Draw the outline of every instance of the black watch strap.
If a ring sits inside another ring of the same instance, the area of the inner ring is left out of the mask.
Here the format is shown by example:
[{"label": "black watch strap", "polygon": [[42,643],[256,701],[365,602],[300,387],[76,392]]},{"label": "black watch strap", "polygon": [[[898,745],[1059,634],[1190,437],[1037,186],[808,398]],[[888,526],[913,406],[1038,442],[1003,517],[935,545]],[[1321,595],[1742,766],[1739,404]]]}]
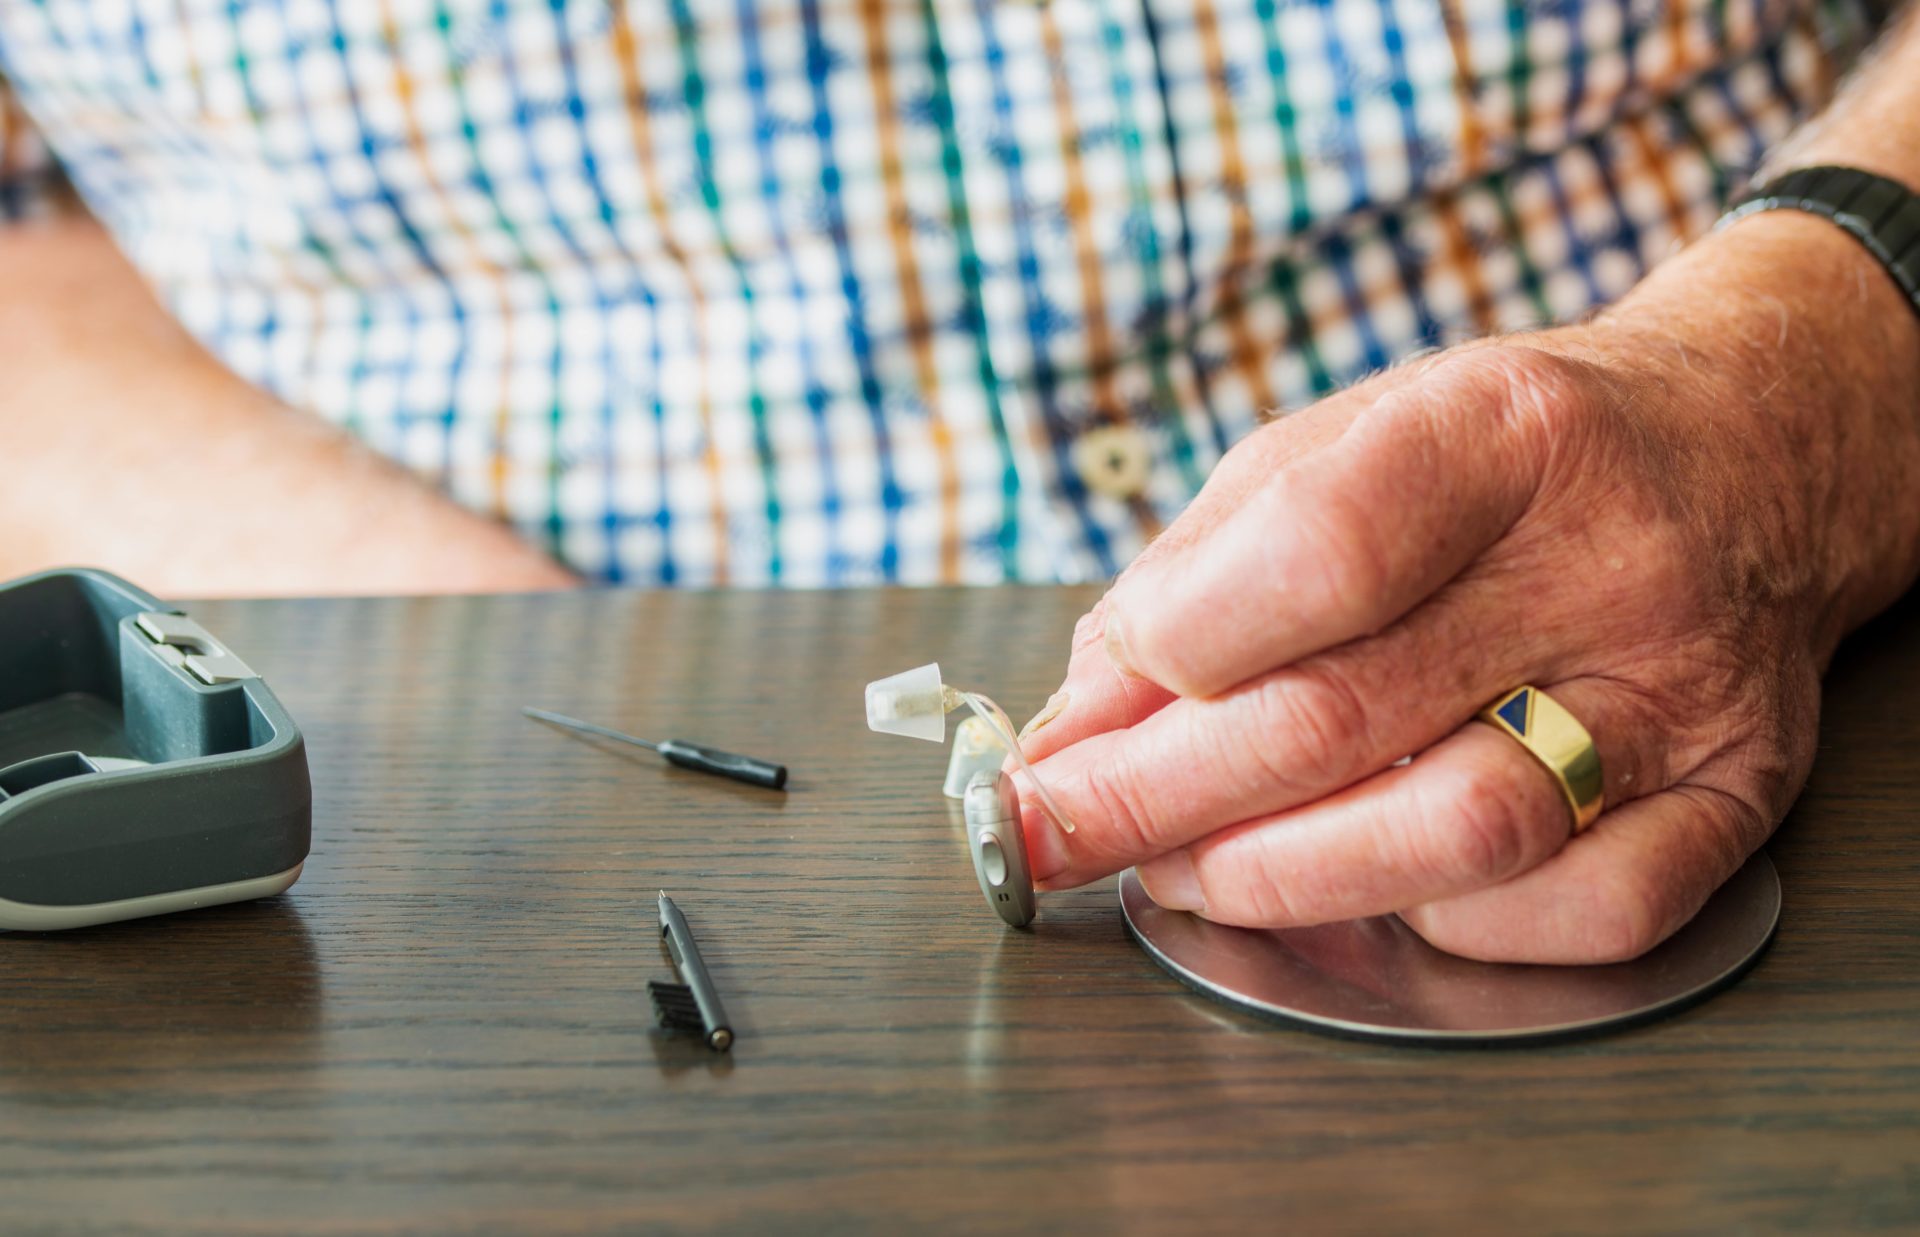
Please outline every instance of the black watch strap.
[{"label": "black watch strap", "polygon": [[1817,166],[1794,170],[1742,196],[1715,225],[1721,228],[1748,215],[1767,210],[1793,209],[1823,217],[1855,238],[1873,254],[1903,290],[1916,313],[1920,313],[1920,197],[1895,180],[1857,169],[1835,166]]}]

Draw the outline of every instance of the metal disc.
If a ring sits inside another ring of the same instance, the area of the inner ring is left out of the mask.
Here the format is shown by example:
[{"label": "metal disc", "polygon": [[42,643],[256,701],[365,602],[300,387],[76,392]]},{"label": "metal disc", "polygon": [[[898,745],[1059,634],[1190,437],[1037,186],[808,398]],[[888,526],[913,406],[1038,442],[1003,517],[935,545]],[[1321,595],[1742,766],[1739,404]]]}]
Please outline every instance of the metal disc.
[{"label": "metal disc", "polygon": [[1164,910],[1148,898],[1133,869],[1119,881],[1120,902],[1129,930],[1150,956],[1184,982],[1204,994],[1262,1015],[1335,1035],[1387,1040],[1480,1043],[1564,1038],[1651,1019],[1703,999],[1737,979],[1758,957],[1773,935],[1781,906],[1780,881],[1767,855],[1757,852],[1713,895],[1694,919],[1654,950],[1628,963],[1581,967],[1481,963],[1447,954],[1426,943],[1394,915],[1297,929],[1261,931],[1215,925],[1188,913]]}]

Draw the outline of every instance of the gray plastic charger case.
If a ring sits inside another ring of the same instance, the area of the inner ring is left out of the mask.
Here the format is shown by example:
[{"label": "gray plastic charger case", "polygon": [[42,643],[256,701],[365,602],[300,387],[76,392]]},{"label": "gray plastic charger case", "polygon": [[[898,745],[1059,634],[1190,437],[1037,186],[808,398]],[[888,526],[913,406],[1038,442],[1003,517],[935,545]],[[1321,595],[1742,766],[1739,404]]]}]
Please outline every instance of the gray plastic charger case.
[{"label": "gray plastic charger case", "polygon": [[78,569],[47,572],[0,585],[0,928],[36,930],[71,928],[268,896],[289,888],[300,875],[310,844],[311,790],[302,734],[274,695],[243,661],[183,613],[107,572]]}]

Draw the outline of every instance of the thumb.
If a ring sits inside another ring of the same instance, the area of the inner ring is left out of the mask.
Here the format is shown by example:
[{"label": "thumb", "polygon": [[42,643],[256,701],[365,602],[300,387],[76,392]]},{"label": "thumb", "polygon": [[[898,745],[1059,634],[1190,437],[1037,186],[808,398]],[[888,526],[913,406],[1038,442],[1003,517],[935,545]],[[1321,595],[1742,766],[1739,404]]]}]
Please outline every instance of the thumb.
[{"label": "thumb", "polygon": [[1105,597],[1076,624],[1068,669],[1063,683],[1020,733],[1021,752],[1034,763],[1092,735],[1128,728],[1149,717],[1175,698],[1173,694],[1146,680],[1120,673],[1107,655],[1105,640]]}]

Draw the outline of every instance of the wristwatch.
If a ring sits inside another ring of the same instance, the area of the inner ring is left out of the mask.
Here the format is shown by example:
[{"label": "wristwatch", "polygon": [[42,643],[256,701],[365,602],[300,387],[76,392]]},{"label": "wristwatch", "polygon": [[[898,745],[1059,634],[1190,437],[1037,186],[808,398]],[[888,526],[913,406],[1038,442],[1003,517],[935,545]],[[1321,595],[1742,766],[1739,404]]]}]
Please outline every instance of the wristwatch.
[{"label": "wristwatch", "polygon": [[1828,220],[1859,241],[1881,264],[1901,288],[1916,312],[1920,314],[1920,197],[1895,180],[1857,169],[1837,166],[1813,166],[1792,171],[1744,195],[1717,221],[1716,230],[1757,212],[1781,209],[1799,210]]}]

